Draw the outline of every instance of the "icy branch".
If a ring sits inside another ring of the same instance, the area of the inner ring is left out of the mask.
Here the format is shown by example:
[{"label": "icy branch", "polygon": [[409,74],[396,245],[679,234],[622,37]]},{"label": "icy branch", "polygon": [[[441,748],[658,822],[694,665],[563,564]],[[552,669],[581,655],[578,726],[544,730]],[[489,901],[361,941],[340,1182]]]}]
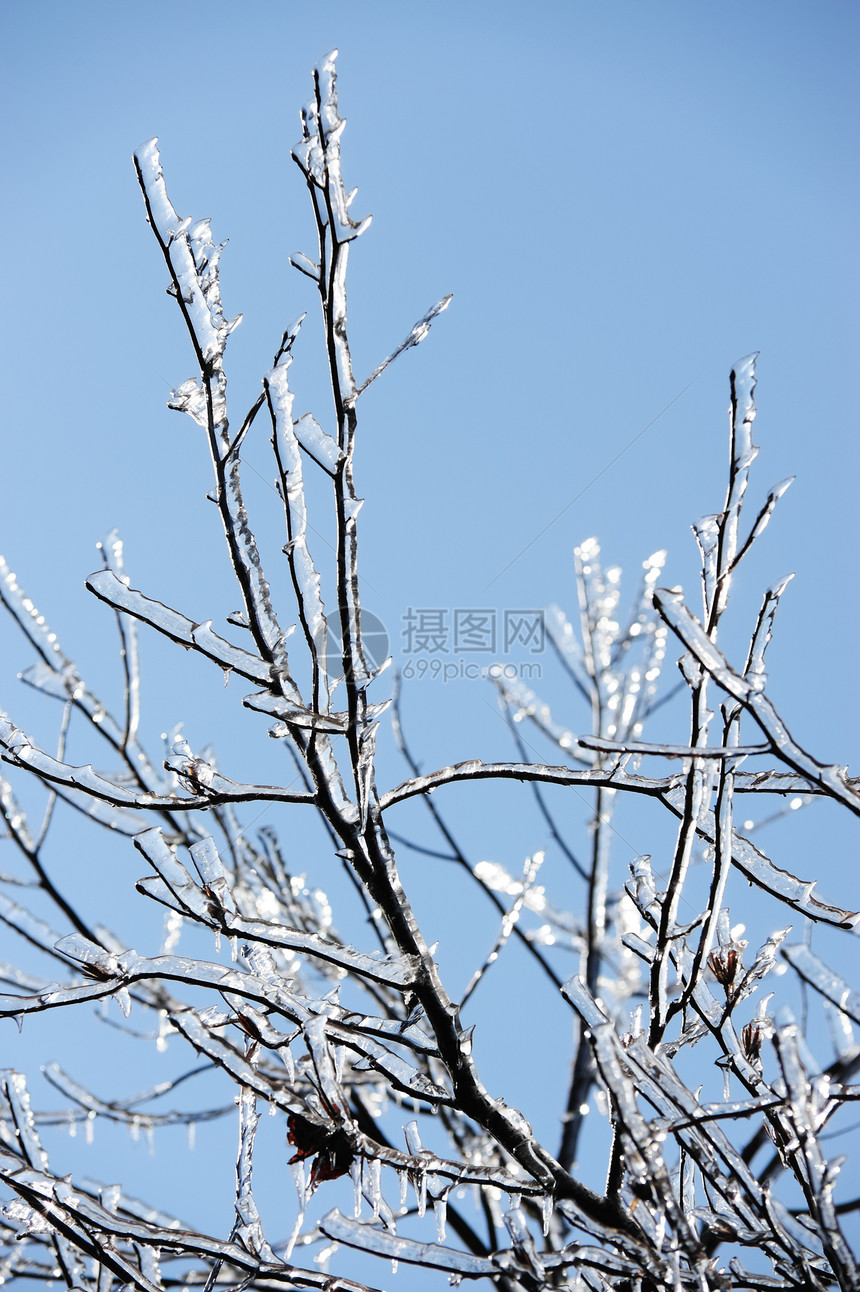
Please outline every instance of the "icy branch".
[{"label": "icy branch", "polygon": [[680,592],[659,588],[654,595],[654,602],[660,614],[697,661],[727,693],[746,707],[770,742],[773,752],[796,771],[860,815],[860,792],[848,782],[843,768],[821,763],[796,744],[785,725],[762,690],[758,674],[749,679],[740,676],[732,669],[722,652],[707,635],[685,605]]}]

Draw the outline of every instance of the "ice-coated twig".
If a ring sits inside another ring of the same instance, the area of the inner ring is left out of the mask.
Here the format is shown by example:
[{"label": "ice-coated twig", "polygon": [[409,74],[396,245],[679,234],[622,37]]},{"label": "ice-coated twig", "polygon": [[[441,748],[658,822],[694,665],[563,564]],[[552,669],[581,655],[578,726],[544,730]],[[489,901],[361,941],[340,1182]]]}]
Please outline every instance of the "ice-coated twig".
[{"label": "ice-coated twig", "polygon": [[312,705],[314,712],[328,707],[331,685],[324,666],[327,628],[321,591],[320,575],[313,562],[307,543],[307,511],[302,473],[301,454],[292,414],[293,394],[289,387],[288,372],[291,356],[287,355],[267,375],[264,386],[272,421],[272,443],[278,468],[287,528],[286,552],[302,626],[312,663]]},{"label": "ice-coated twig", "polygon": [[549,705],[540,700],[536,694],[515,679],[507,680],[501,675],[491,679],[498,690],[503,703],[512,710],[514,723],[521,724],[526,720],[551,741],[572,760],[592,767],[594,759],[582,752],[584,747],[578,737],[565,727],[554,720]]},{"label": "ice-coated twig", "polygon": [[127,734],[102,703],[84,683],[75,665],[62,651],[57,635],[22,588],[4,560],[0,556],[0,600],[24,633],[39,656],[39,661],[22,672],[22,679],[30,685],[69,704],[82,713],[103,738],[122,756],[130,773],[144,790],[150,791],[161,787],[161,778],[142,747],[132,734]]},{"label": "ice-coated twig", "polygon": [[[385,810],[412,797],[427,794],[442,786],[470,780],[499,779],[560,785],[599,786],[659,797],[670,794],[683,783],[683,773],[662,777],[645,777],[627,772],[617,765],[606,769],[584,770],[530,763],[486,763],[474,758],[421,776],[415,776],[380,796],[380,807]],[[765,771],[736,774],[737,788],[741,792],[776,793],[790,795],[827,792],[824,786],[811,786],[807,778],[797,775]]]},{"label": "ice-coated twig", "polygon": [[709,759],[722,760],[753,756],[768,752],[771,745],[739,746],[708,746],[696,747],[625,740],[621,741],[613,741],[594,736],[579,736],[579,743],[587,748],[606,753],[658,756],[666,758]]},{"label": "ice-coated twig", "polygon": [[271,667],[257,656],[228,642],[212,631],[210,621],[195,623],[181,614],[133,589],[117,577],[111,569],[92,573],[86,581],[86,586],[97,596],[118,611],[122,611],[153,627],[173,641],[188,648],[196,649],[220,667],[259,685],[269,686],[272,680]]},{"label": "ice-coated twig", "polygon": [[384,811],[410,798],[427,794],[445,785],[484,779],[517,780],[523,782],[535,781],[547,784],[560,785],[604,786],[611,788],[628,789],[648,794],[659,794],[677,784],[677,778],[646,778],[628,774],[616,766],[610,769],[583,770],[529,763],[486,763],[476,759],[462,762],[404,782],[380,797],[380,807]]},{"label": "ice-coated twig", "polygon": [[543,852],[539,852],[527,859],[524,868],[522,882],[517,885],[518,891],[511,907],[505,912],[499,932],[490,951],[473,975],[466,988],[460,1003],[461,1011],[491,966],[496,961],[518,923],[521,911],[526,903],[533,883],[544,857]]},{"label": "ice-coated twig", "polygon": [[175,1089],[182,1081],[209,1069],[209,1064],[198,1068],[173,1081],[164,1082],[154,1089],[121,1101],[117,1100],[105,1101],[64,1072],[57,1064],[49,1064],[42,1070],[47,1082],[86,1112],[87,1116],[96,1116],[134,1126],[145,1122],[147,1127],[206,1122],[222,1118],[233,1113],[235,1104],[218,1108],[193,1110],[187,1113],[176,1110],[164,1113],[142,1113],[134,1110],[137,1105],[161,1098]]},{"label": "ice-coated twig", "polygon": [[320,1222],[320,1227],[327,1236],[349,1246],[410,1264],[450,1271],[462,1277],[498,1276],[499,1268],[493,1261],[434,1243],[423,1243],[394,1234],[366,1223],[345,1217],[338,1210],[332,1210]]},{"label": "ice-coated twig", "polygon": [[168,197],[155,138],[135,154],[135,166],[149,220],[170,273],[175,296],[187,328],[198,365],[199,379],[186,384],[174,406],[186,411],[205,428],[216,481],[216,499],[233,568],[242,594],[246,617],[263,660],[274,667],[276,680],[287,692],[298,696],[289,671],[284,635],[278,623],[256,541],[250,527],[241,489],[238,456],[231,451],[223,360],[228,335],[241,316],[228,325],[221,308],[218,262],[221,251],[212,244],[208,221],[191,222],[179,218]]},{"label": "ice-coated twig", "polygon": [[802,980],[835,1006],[842,1013],[860,1026],[860,993],[851,989],[844,979],[827,967],[821,959],[805,944],[795,944],[781,948],[780,953]]},{"label": "ice-coated twig", "polygon": [[116,1215],[80,1190],[44,1172],[21,1170],[19,1160],[0,1144],[0,1179],[23,1200],[68,1234],[77,1248],[91,1252],[96,1238],[98,1257],[120,1281],[146,1292],[162,1292],[143,1275],[133,1259],[118,1249],[120,1243],[159,1250],[163,1253],[229,1261],[232,1266],[257,1279],[289,1280],[297,1288],[320,1288],[325,1292],[372,1292],[366,1285],[347,1278],[333,1278],[322,1272],[304,1270],[278,1260],[270,1263],[255,1256],[239,1244],[191,1231],[138,1222],[125,1215]]},{"label": "ice-coated twig", "polygon": [[840,1163],[825,1161],[817,1134],[827,1116],[828,1084],[826,1077],[810,1078],[800,1058],[797,1026],[790,1025],[776,1030],[774,1042],[788,1097],[786,1115],[794,1132],[793,1142],[783,1148],[784,1154],[791,1160],[795,1175],[804,1192],[811,1220],[820,1236],[826,1254],[844,1292],[860,1286],[860,1269],[841,1230],[832,1196]]},{"label": "ice-coated twig", "polygon": [[654,601],[659,612],[687,649],[721,688],[747,709],[769,741],[772,752],[795,771],[845,805],[855,814],[860,815],[860,790],[848,780],[843,769],[835,765],[821,763],[795,742],[772,704],[763,691],[757,674],[747,679],[733,670],[722,652],[703,630],[687,608],[680,592],[660,588],[654,593]]},{"label": "ice-coated twig", "polygon": [[220,803],[266,801],[293,803],[314,803],[313,795],[272,786],[254,786],[238,784],[209,769],[205,781],[201,780],[199,769],[191,762],[186,763],[183,775],[192,792],[187,798],[148,793],[105,778],[94,771],[91,765],[77,767],[62,763],[37,748],[26,735],[0,717],[0,756],[9,762],[32,771],[44,782],[65,787],[72,791],[80,791],[114,806],[144,810],[183,810],[213,806]]},{"label": "ice-coated twig", "polygon": [[242,1088],[239,1097],[239,1143],[236,1168],[237,1181],[235,1206],[236,1214],[235,1236],[246,1248],[268,1264],[276,1264],[278,1258],[265,1238],[252,1187],[254,1145],[259,1115],[256,1109],[256,1098],[252,1091]]},{"label": "ice-coated twig", "polygon": [[385,370],[389,365],[408,349],[421,343],[429,333],[432,321],[447,308],[453,298],[453,294],[448,294],[435,304],[424,315],[413,327],[405,339],[377,366],[356,391],[356,397],[360,396]]},{"label": "ice-coated twig", "polygon": [[[125,719],[123,732],[122,749],[126,749],[130,742],[136,743],[140,717],[140,674],[136,624],[133,618],[124,616],[118,612],[117,621],[121,642],[121,656],[125,679]],[[118,532],[115,528],[99,546],[106,569],[110,569],[121,581],[125,581],[123,561],[123,544]]]}]

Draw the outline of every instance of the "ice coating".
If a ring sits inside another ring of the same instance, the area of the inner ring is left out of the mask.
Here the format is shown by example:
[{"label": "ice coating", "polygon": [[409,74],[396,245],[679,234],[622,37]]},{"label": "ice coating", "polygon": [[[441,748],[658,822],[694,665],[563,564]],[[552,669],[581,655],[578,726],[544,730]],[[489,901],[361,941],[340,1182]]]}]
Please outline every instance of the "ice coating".
[{"label": "ice coating", "polygon": [[744,674],[748,678],[754,675],[765,677],[765,654],[772,638],[774,619],[781,597],[794,575],[790,574],[766,591],[755,629],[752,637]]},{"label": "ice coating", "polygon": [[327,1021],[325,1015],[317,1014],[303,1024],[303,1030],[312,1058],[314,1068],[321,1092],[327,1101],[331,1109],[342,1108],[346,1103],[337,1077],[327,1033]]},{"label": "ice coating", "polygon": [[[689,1221],[680,1208],[671,1185],[662,1149],[665,1136],[654,1132],[640,1110],[638,1095],[640,1090],[647,1091],[647,1098],[658,1106],[674,1107],[673,1096],[683,1099],[688,1106],[695,1103],[692,1096],[675,1076],[665,1060],[655,1056],[642,1037],[624,1047],[612,1023],[591,996],[583,980],[577,976],[566,983],[562,991],[582,1018],[589,1030],[590,1044],[604,1084],[611,1092],[616,1124],[621,1126],[630,1143],[626,1158],[632,1178],[647,1183],[658,1205],[675,1232],[683,1235],[689,1228]],[[660,1066],[659,1077],[645,1067],[638,1068],[629,1056],[635,1047]],[[760,1187],[752,1174],[742,1163],[744,1184],[760,1198]],[[668,1096],[662,1092],[665,1083],[671,1088]]]},{"label": "ice coating", "polygon": [[132,721],[126,734],[103,704],[84,683],[74,664],[62,652],[56,634],[51,630],[44,617],[19,585],[16,577],[0,556],[0,599],[21,627],[41,658],[33,668],[25,670],[24,679],[31,685],[61,700],[72,699],[77,707],[104,733],[105,738],[116,745],[124,745],[137,773],[148,789],[156,791],[162,787],[163,780],[160,774],[151,764],[135,737],[133,717],[134,711],[132,695]]},{"label": "ice coating", "polygon": [[23,1075],[10,1069],[0,1071],[0,1089],[3,1098],[13,1113],[15,1127],[23,1142],[30,1164],[44,1171],[48,1170],[48,1158],[41,1145],[31,1111],[29,1095]]},{"label": "ice coating", "polygon": [[186,413],[201,427],[206,428],[208,424],[208,406],[206,394],[201,383],[195,378],[189,378],[171,392],[167,407],[172,410]]},{"label": "ice coating", "polygon": [[721,517],[716,515],[708,515],[694,523],[693,529],[699,549],[702,562],[703,602],[703,615],[706,620],[716,597],[718,571],[717,561],[719,542]]},{"label": "ice coating", "polygon": [[252,1090],[242,1087],[239,1097],[239,1143],[236,1172],[237,1180],[235,1207],[238,1222],[236,1235],[245,1247],[263,1260],[273,1263],[277,1262],[277,1257],[265,1238],[252,1187],[254,1145],[259,1115],[256,1109],[256,1096]]},{"label": "ice coating", "polygon": [[[173,405],[191,413],[195,420],[204,423],[218,482],[216,497],[230,547],[232,561],[242,584],[248,621],[264,655],[272,661],[278,685],[298,701],[298,694],[289,673],[284,633],[280,629],[243,499],[240,478],[240,460],[230,439],[226,399],[226,381],[222,361],[228,335],[242,317],[226,323],[221,306],[218,272],[220,251],[211,241],[208,221],[180,221],[167,196],[156,143],[154,139],[142,148],[134,160],[147,211],[172,277],[172,292],[179,304],[198,358],[200,382],[182,384]],[[287,334],[282,345],[287,347],[291,339]]]},{"label": "ice coating", "polygon": [[375,1069],[386,1076],[393,1087],[406,1094],[435,1103],[441,1102],[448,1104],[453,1102],[451,1092],[444,1087],[432,1081],[404,1060],[383,1046],[365,1036],[355,1043],[364,1057],[353,1065],[356,1071]]},{"label": "ice coating", "polygon": [[[311,557],[307,541],[307,514],[302,471],[302,461],[292,416],[293,394],[289,387],[288,374],[291,356],[287,355],[266,376],[266,387],[277,435],[276,449],[286,510],[288,531],[288,557],[295,585],[302,623],[310,652],[319,652],[319,643],[325,641],[327,629],[321,592],[320,576]],[[327,707],[329,692],[326,676],[322,675],[324,703]],[[321,707],[315,696],[315,707]]]},{"label": "ice coating", "polygon": [[545,1276],[544,1262],[536,1249],[534,1239],[528,1227],[524,1213],[519,1206],[512,1206],[504,1215],[504,1222],[514,1249],[518,1258],[536,1278],[542,1281]]},{"label": "ice coating", "polygon": [[18,802],[8,781],[0,774],[0,810],[7,829],[19,841],[23,848],[31,852],[34,848],[34,840],[29,828],[26,817]]},{"label": "ice coating", "polygon": [[564,661],[581,693],[586,697],[590,685],[582,648],[572,625],[560,607],[553,604],[547,609],[545,617],[546,631]]},{"label": "ice coating", "polygon": [[502,696],[514,711],[514,722],[521,722],[528,718],[564,751],[570,753],[571,757],[589,762],[593,761],[590,754],[581,750],[577,740],[573,733],[554,719],[549,705],[541,700],[534,692],[518,679],[507,679],[500,669],[498,677],[491,677]]},{"label": "ice coating", "polygon": [[338,1210],[332,1210],[320,1222],[320,1227],[327,1236],[341,1243],[403,1262],[450,1271],[473,1277],[498,1275],[498,1268],[492,1261],[434,1243],[421,1243],[343,1216]]},{"label": "ice coating", "polygon": [[119,962],[116,956],[112,955],[101,947],[76,932],[61,939],[56,944],[56,949],[69,958],[81,963],[89,973],[107,978],[118,977],[121,973]]},{"label": "ice coating", "polygon": [[414,326],[403,342],[381,362],[359,388],[357,394],[361,394],[374,381],[380,376],[391,363],[407,350],[419,344],[426,338],[430,331],[432,321],[447,308],[453,298],[453,294],[448,294],[430,308]]},{"label": "ice coating", "polygon": [[289,258],[290,264],[314,281],[318,281],[319,273],[319,267],[317,263],[304,253],[298,252],[292,254]]},{"label": "ice coating", "polygon": [[[219,912],[220,926],[228,935],[259,941],[265,945],[303,952],[363,976],[398,987],[406,987],[414,981],[419,969],[419,961],[405,957],[387,957],[365,954],[326,939],[315,933],[289,929],[282,921],[268,922],[245,918],[234,910],[222,906]],[[136,835],[134,842],[177,898],[181,910],[210,922],[212,918],[211,898],[195,883],[167,845],[159,828],[153,828]],[[212,884],[214,894],[225,891],[226,879],[213,839],[208,838],[192,846],[191,852],[198,867],[202,866],[201,879],[203,884]],[[403,1032],[401,1027],[400,1034],[409,1037],[409,1031]]]},{"label": "ice coating", "polygon": [[36,770],[45,780],[80,789],[114,804],[140,807],[144,796],[126,787],[109,781],[95,773],[91,765],[76,767],[65,764],[38,749],[25,734],[4,718],[0,717],[0,747],[5,749],[11,761]]},{"label": "ice coating", "polygon": [[833,971],[805,944],[795,944],[783,948],[781,954],[799,975],[806,982],[844,1014],[854,1022],[860,1024],[860,993],[852,990],[842,977]]},{"label": "ice coating", "polygon": [[333,474],[338,464],[346,456],[338,446],[336,440],[324,430],[310,413],[305,413],[295,421],[293,429],[299,444],[318,464]]},{"label": "ice coating", "polygon": [[302,729],[335,734],[347,731],[348,715],[340,712],[330,713],[317,713],[304,707],[299,707],[280,696],[265,692],[244,696],[243,703],[247,708],[276,717],[288,724]]},{"label": "ice coating", "polygon": [[267,686],[271,684],[271,670],[259,657],[226,641],[211,630],[211,620],[198,624],[160,602],[149,598],[125,584],[111,570],[100,570],[90,575],[85,584],[94,594],[117,610],[121,610],[150,625],[175,642],[188,647],[195,647],[220,667],[230,669],[250,681]]},{"label": "ice coating", "polygon": [[223,355],[227,337],[240,319],[227,324],[222,312],[218,274],[219,249],[212,243],[208,220],[198,221],[189,227],[177,214],[167,194],[156,138],[152,138],[135,153],[135,162],[150,221],[163,247],[170,250],[170,262],[176,276],[176,288],[200,342],[204,360],[210,361]]},{"label": "ice coating", "polygon": [[[19,1159],[0,1146],[0,1155],[16,1173],[23,1186],[46,1199],[46,1213],[50,1215],[52,1204],[61,1206],[60,1214],[85,1228],[87,1232],[110,1236],[121,1234],[125,1239],[145,1247],[179,1250],[213,1260],[217,1259],[228,1260],[239,1268],[257,1270],[259,1262],[239,1244],[184,1230],[180,1239],[175,1222],[169,1217],[166,1225],[158,1224],[161,1214],[151,1211],[140,1220],[133,1218],[142,1208],[131,1199],[131,1205],[126,1212],[126,1195],[119,1195],[124,1214],[120,1222],[112,1210],[93,1199],[87,1191],[77,1189],[67,1181],[35,1171],[21,1171]],[[126,1281],[146,1292],[161,1292],[159,1286],[149,1281],[123,1251],[111,1251],[111,1263],[126,1274]],[[279,1260],[273,1269],[281,1271],[284,1267]],[[72,1260],[68,1268],[75,1269],[76,1263]]]},{"label": "ice coating", "polygon": [[734,443],[734,465],[737,472],[749,468],[758,450],[752,443],[752,425],[755,418],[754,392],[756,384],[755,367],[759,352],[753,352],[735,364],[730,378],[732,394],[732,408]]},{"label": "ice coating", "polygon": [[173,207],[168,197],[161,167],[157,137],[153,137],[141,146],[135,154],[145,188],[149,198],[150,209],[149,214],[155,230],[163,242],[168,242],[183,223]]},{"label": "ice coating", "polygon": [[337,222],[335,233],[340,242],[357,238],[370,225],[370,216],[358,221],[352,219],[348,209],[356,193],[356,189],[347,194],[341,177],[340,138],[346,123],[338,112],[335,62],[338,50],[333,50],[321,63],[316,73],[317,95],[302,110],[303,137],[293,149],[293,155],[306,175],[319,187],[327,190]]},{"label": "ice coating", "polygon": [[356,778],[359,800],[360,822],[363,830],[367,825],[373,794],[375,766],[374,761],[376,738],[380,724],[375,722],[364,724],[359,737],[359,759]]},{"label": "ice coating", "polygon": [[236,904],[230,886],[229,880],[223,866],[214,841],[209,835],[189,846],[189,851],[199,875],[204,889],[211,900],[216,901],[224,915],[236,912]]},{"label": "ice coating", "polygon": [[590,538],[574,550],[575,563],[578,581],[581,587],[581,603],[583,626],[586,643],[593,655],[595,667],[604,670],[610,668],[612,647],[620,629],[617,613],[620,596],[620,571],[614,568],[604,572],[600,558],[600,546],[596,538]]},{"label": "ice coating", "polygon": [[740,559],[764,530],[767,526],[778,502],[794,481],[795,477],[791,476],[780,481],[771,489],[736,560]]},{"label": "ice coating", "polygon": [[815,1209],[817,1228],[821,1231],[825,1245],[834,1255],[844,1277],[840,1280],[844,1286],[855,1287],[860,1283],[860,1269],[841,1231],[832,1194],[843,1159],[836,1159],[829,1162],[824,1158],[818,1134],[829,1113],[830,1083],[825,1075],[811,1076],[802,1057],[802,1037],[796,1024],[778,1027],[774,1035],[774,1045],[788,1096],[788,1107],[783,1117],[794,1133],[783,1151],[790,1159],[795,1159],[800,1169],[797,1174],[808,1183],[816,1199]]},{"label": "ice coating", "polygon": [[760,677],[753,674],[749,680],[740,676],[733,670],[720,649],[708,636],[686,607],[682,594],[676,590],[658,589],[654,595],[655,606],[668,625],[702,666],[727,693],[746,706],[783,760],[811,781],[825,786],[832,796],[860,815],[860,792],[846,782],[844,771],[836,766],[823,764],[804,751],[792,738],[785,725],[762,690]]},{"label": "ice coating", "polygon": [[135,847],[144,855],[171,891],[175,894],[184,908],[202,914],[204,909],[199,901],[200,895],[199,890],[188,872],[165,841],[161,829],[154,827],[138,833],[134,840]]},{"label": "ice coating", "polygon": [[81,682],[75,671],[70,669],[60,673],[43,661],[38,661],[22,671],[20,677],[23,682],[47,695],[64,701],[75,695],[80,695],[82,690]]},{"label": "ice coating", "polygon": [[[701,1107],[674,1071],[668,1059],[654,1053],[643,1038],[639,1036],[627,1046],[637,1078],[657,1109],[668,1119],[677,1118],[681,1111],[690,1122],[692,1131],[702,1114]],[[697,1150],[708,1155],[710,1162],[710,1169],[715,1176],[724,1175],[726,1171],[754,1197],[760,1197],[759,1182],[725,1134],[719,1122],[703,1122],[700,1134],[691,1134],[690,1140],[695,1142]]]}]

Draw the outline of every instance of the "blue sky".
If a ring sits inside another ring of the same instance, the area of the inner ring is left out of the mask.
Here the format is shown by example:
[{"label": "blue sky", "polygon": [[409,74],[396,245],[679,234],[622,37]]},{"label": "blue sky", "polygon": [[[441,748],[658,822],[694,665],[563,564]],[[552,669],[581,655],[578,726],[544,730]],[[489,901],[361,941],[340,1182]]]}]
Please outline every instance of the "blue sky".
[{"label": "blue sky", "polygon": [[[823,694],[795,696],[808,731],[825,736],[832,711],[845,703],[829,689],[849,663],[851,543],[847,532],[856,477],[856,165],[857,100],[851,77],[858,21],[854,5],[594,5],[329,5],[313,15],[288,4],[209,5],[205,21],[178,7],[44,4],[5,6],[4,391],[9,479],[4,544],[25,577],[64,595],[90,566],[93,539],[120,523],[133,570],[162,579],[171,526],[192,526],[207,466],[190,430],[163,407],[168,389],[187,375],[188,355],[160,292],[162,271],[143,220],[128,155],[141,140],[158,133],[173,202],[183,211],[212,215],[216,238],[228,237],[223,286],[228,312],[245,314],[231,357],[237,403],[250,402],[279,330],[312,301],[285,258],[311,235],[289,150],[314,59],[338,45],[347,178],[375,223],[352,259],[351,317],[359,370],[369,370],[433,301],[452,290],[455,300],[422,349],[408,355],[366,399],[363,465],[365,578],[379,588],[377,614],[397,627],[407,605],[483,605],[490,582],[494,606],[569,599],[571,546],[595,532],[608,558],[631,570],[656,547],[670,549],[670,579],[687,584],[695,577],[688,522],[720,504],[728,368],[742,354],[759,349],[759,488],[791,473],[798,477],[768,540],[766,577],[797,570],[772,666],[795,693],[824,621],[833,660]],[[268,480],[264,441],[247,455]]]},{"label": "blue sky", "polygon": [[[741,653],[764,587],[794,569],[769,659],[771,696],[800,740],[822,759],[856,763],[857,267],[858,8],[853,3],[534,3],[227,4],[18,3],[0,11],[3,156],[1,374],[4,494],[0,547],[90,677],[107,667],[116,688],[113,624],[82,588],[100,538],[119,525],[133,584],[200,620],[234,609],[211,506],[205,446],[165,400],[193,368],[131,170],[132,148],[157,133],[171,198],[180,213],[212,217],[215,239],[229,238],[221,277],[226,313],[245,315],[228,353],[236,419],[253,400],[284,326],[314,304],[308,283],[287,266],[289,253],[311,249],[311,226],[299,175],[289,158],[315,60],[338,47],[346,184],[360,187],[354,210],[375,215],[351,260],[350,318],[358,373],[368,373],[434,301],[451,291],[455,298],[422,347],[403,356],[363,399],[358,475],[366,604],[384,623],[401,664],[403,618],[409,607],[506,609],[575,603],[571,550],[592,533],[634,586],[642,559],[667,547],[666,584],[681,583],[698,606],[696,555],[689,523],[724,500],[729,368],[741,355],[760,350],[753,501],[785,475],[798,477],[746,568],[725,645]],[[483,683],[422,680],[405,694],[411,738],[427,768],[468,757],[514,756]],[[147,645],[146,725],[152,736],[183,717],[192,743],[244,740],[249,719],[195,691],[195,673],[159,644]],[[827,896],[850,905],[849,832],[811,817],[773,828],[774,858],[820,880]],[[0,626],[0,704],[38,734],[51,732],[51,715],[12,681],[27,661],[20,641]],[[479,821],[464,810],[461,825],[474,848],[534,848],[528,821],[489,798]],[[325,410],[311,313],[292,368],[299,406]],[[249,503],[276,523],[266,440],[246,446]],[[258,725],[227,774],[261,776],[272,751]],[[404,775],[392,754],[382,754],[393,780]],[[570,702],[567,722],[588,721]]]}]

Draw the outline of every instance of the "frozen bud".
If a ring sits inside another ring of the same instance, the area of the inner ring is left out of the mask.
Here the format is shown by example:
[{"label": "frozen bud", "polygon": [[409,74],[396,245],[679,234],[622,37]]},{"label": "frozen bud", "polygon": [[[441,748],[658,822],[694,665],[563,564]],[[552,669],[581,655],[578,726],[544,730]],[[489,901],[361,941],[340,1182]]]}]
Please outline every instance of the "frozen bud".
[{"label": "frozen bud", "polygon": [[761,1052],[763,1037],[761,1022],[757,1020],[745,1025],[740,1036],[744,1052],[748,1059],[754,1062],[758,1060]]},{"label": "frozen bud", "polygon": [[738,969],[742,963],[741,955],[736,948],[726,948],[711,953],[708,958],[708,963],[714,975],[724,988],[728,996],[734,983]]}]

